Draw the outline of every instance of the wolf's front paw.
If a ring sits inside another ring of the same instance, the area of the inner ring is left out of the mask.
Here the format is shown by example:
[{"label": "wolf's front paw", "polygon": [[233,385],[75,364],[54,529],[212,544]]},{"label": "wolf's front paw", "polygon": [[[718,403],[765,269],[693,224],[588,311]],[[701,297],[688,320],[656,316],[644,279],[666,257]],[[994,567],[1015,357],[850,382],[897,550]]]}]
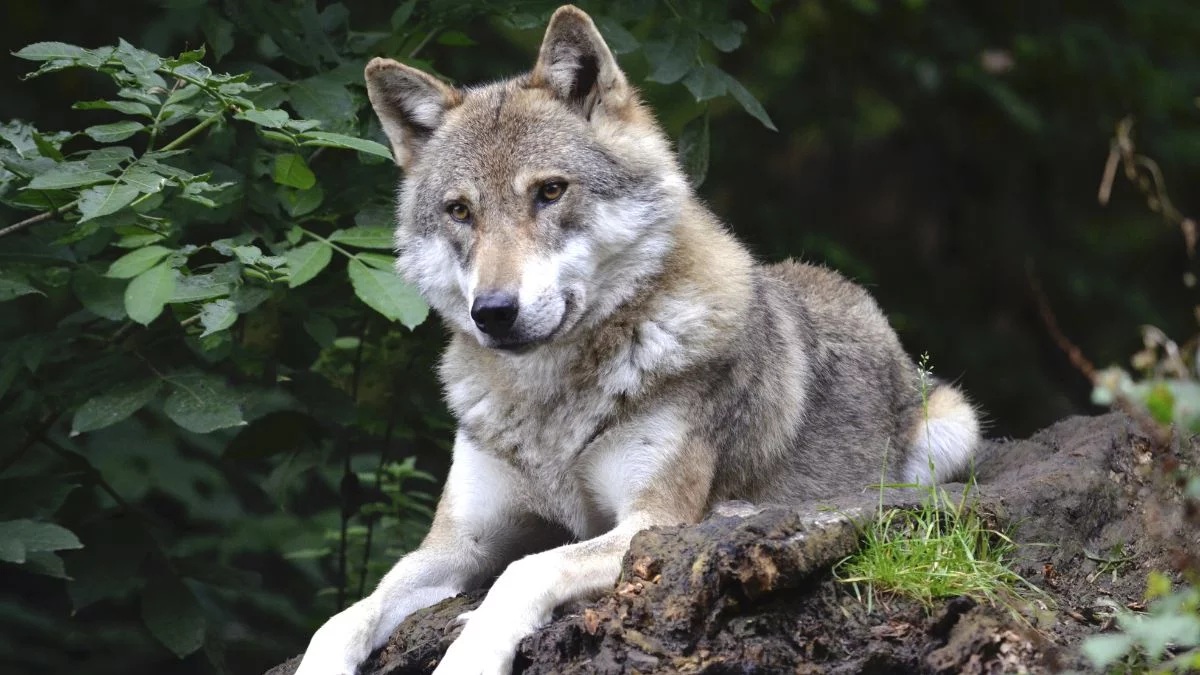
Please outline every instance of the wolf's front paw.
[{"label": "wolf's front paw", "polygon": [[308,646],[295,675],[355,675],[359,664],[369,654],[371,625],[368,610],[360,603],[349,608],[331,618],[315,633]]},{"label": "wolf's front paw", "polygon": [[434,671],[434,675],[509,675],[512,663],[521,639],[535,630],[537,626],[527,625],[510,617],[494,615],[477,609],[459,616],[451,625],[466,621],[463,631],[450,647]]},{"label": "wolf's front paw", "polygon": [[311,651],[306,653],[301,662],[300,667],[296,670],[294,675],[355,675],[357,667],[348,667],[343,663],[336,660],[326,660],[315,658]]}]

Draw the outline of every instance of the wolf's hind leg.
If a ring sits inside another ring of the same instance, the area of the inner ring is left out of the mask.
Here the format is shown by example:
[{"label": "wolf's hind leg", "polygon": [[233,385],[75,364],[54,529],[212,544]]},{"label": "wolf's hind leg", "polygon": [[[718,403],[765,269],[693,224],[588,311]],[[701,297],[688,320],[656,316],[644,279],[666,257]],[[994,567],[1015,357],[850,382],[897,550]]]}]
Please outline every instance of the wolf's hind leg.
[{"label": "wolf's hind leg", "polygon": [[962,478],[981,439],[978,413],[960,390],[948,383],[938,383],[930,393],[915,423],[915,428],[909,437],[913,439],[904,465],[903,480],[928,485]]}]

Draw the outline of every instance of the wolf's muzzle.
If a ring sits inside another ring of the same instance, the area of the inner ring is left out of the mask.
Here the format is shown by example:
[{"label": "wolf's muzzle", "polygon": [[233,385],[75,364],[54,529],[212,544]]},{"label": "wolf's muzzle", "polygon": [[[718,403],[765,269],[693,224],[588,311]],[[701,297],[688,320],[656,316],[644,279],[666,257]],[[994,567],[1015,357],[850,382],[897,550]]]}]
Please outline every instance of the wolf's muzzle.
[{"label": "wolf's muzzle", "polygon": [[470,313],[473,320],[481,332],[494,338],[502,338],[509,332],[516,320],[519,308],[518,299],[515,295],[502,292],[489,292],[477,296],[473,302]]}]

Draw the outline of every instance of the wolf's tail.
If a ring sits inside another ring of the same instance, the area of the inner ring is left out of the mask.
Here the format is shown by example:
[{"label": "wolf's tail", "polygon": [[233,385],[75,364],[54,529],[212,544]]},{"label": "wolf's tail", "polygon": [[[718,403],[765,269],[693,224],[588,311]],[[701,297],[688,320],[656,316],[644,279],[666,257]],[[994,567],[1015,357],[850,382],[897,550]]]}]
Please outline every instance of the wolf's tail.
[{"label": "wolf's tail", "polygon": [[960,390],[948,383],[938,382],[931,391],[917,419],[909,454],[904,467],[904,481],[927,485],[963,479],[981,440],[981,426],[977,410]]}]

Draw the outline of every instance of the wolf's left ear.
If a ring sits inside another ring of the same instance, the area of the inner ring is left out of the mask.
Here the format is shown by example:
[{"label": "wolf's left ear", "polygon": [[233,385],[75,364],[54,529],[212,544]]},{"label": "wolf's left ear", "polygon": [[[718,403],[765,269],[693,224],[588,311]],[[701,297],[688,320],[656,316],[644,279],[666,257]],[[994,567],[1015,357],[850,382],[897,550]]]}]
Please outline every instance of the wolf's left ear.
[{"label": "wolf's left ear", "polygon": [[390,59],[374,58],[369,62],[364,71],[369,98],[376,114],[391,145],[396,164],[404,169],[410,165],[429,136],[442,124],[446,111],[459,103],[460,97],[455,90],[428,74]]},{"label": "wolf's left ear", "polygon": [[575,108],[587,118],[598,103],[615,110],[626,104],[632,91],[615,58],[591,19],[585,12],[571,5],[564,5],[556,11],[549,22],[531,78],[531,85],[549,87],[557,97]]}]

